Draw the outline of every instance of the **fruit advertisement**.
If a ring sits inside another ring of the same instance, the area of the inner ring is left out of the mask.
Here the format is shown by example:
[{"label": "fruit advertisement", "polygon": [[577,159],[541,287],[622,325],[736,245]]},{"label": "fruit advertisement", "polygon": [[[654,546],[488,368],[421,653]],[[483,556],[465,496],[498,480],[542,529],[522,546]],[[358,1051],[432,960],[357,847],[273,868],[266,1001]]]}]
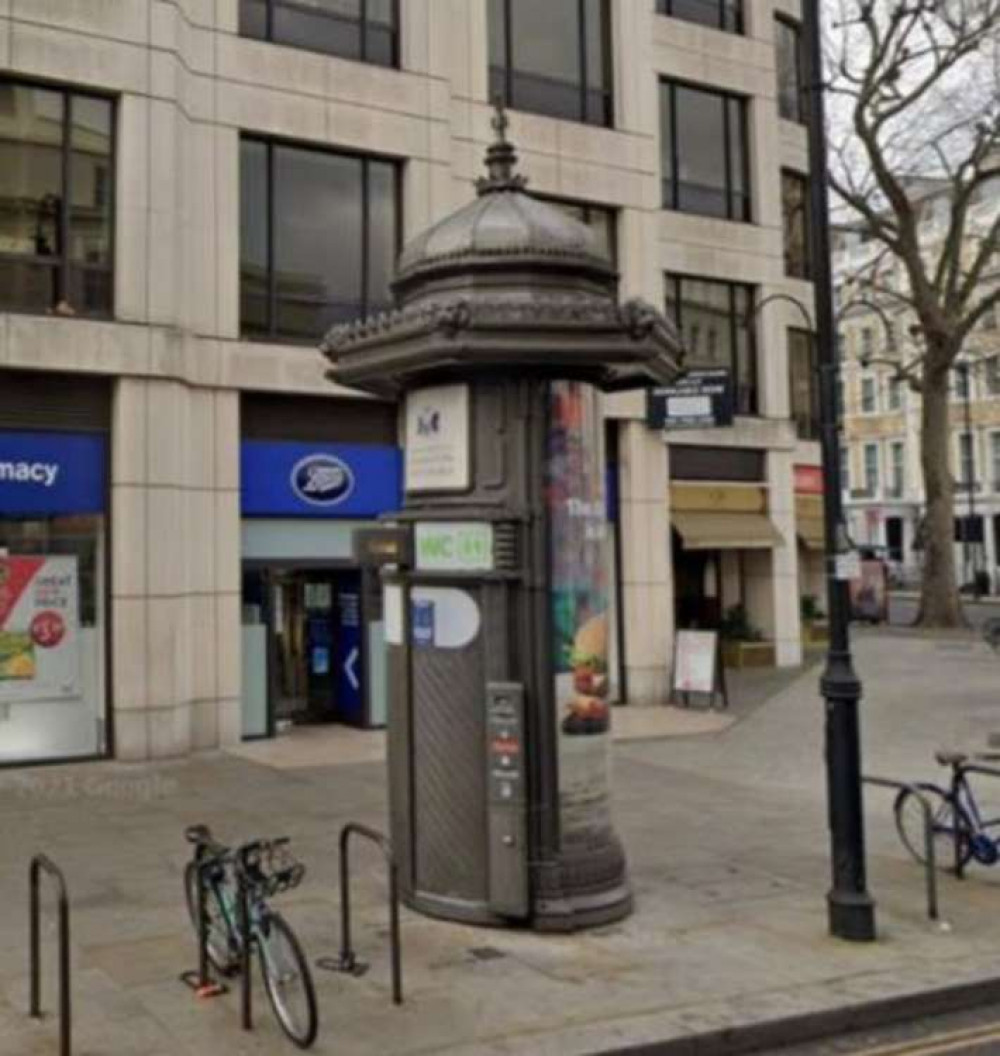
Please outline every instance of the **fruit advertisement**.
[{"label": "fruit advertisement", "polygon": [[0,704],[67,699],[80,695],[77,558],[69,556],[0,556]]},{"label": "fruit advertisement", "polygon": [[603,433],[598,393],[590,386],[575,382],[558,382],[551,384],[546,489],[550,531],[551,590],[555,692],[559,738],[559,777],[563,839],[586,839],[597,828],[610,826],[608,769],[610,721],[608,663],[608,575]]}]

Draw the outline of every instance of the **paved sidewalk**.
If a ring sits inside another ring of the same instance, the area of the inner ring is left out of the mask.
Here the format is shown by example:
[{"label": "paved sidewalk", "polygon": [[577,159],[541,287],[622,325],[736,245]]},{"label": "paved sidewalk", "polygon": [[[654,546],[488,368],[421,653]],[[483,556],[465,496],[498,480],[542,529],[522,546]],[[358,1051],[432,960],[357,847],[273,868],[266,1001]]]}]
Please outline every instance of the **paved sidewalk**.
[{"label": "paved sidewalk", "polygon": [[[822,712],[814,669],[730,728],[716,735],[622,742],[615,747],[616,810],[632,869],[638,909],[628,922],[567,938],[461,927],[404,914],[405,1006],[390,1005],[382,878],[375,854],[359,853],[357,943],[373,969],[359,980],[317,972],[322,1021],[316,1052],[358,1054],[591,1053],[875,999],[1000,975],[1000,877],[978,867],[964,884],[943,877],[942,906],[953,930],[931,927],[924,918],[922,874],[905,856],[892,828],[889,794],[869,793],[870,883],[879,904],[880,942],[860,947],[827,938],[824,903],[828,866],[822,760]],[[132,767],[111,764],[0,773],[0,823],[5,852],[0,877],[0,1048],[4,1056],[54,1052],[55,1023],[26,1020],[26,864],[32,852],[43,849],[65,867],[73,894],[78,1053],[88,1056],[212,1056],[289,1051],[259,990],[255,1034],[240,1033],[237,994],[199,1003],[176,979],[195,960],[181,895],[184,824],[203,819],[231,840],[263,833],[288,833],[311,869],[305,885],[282,900],[312,957],[337,951],[335,833],[348,818],[383,826],[386,799],[380,762],[286,768],[231,756],[213,756],[171,765]],[[858,667],[868,691],[863,716],[868,771],[918,778],[935,774],[930,751],[939,743],[981,745],[995,724],[1000,661],[980,643],[864,635],[858,639]]]}]

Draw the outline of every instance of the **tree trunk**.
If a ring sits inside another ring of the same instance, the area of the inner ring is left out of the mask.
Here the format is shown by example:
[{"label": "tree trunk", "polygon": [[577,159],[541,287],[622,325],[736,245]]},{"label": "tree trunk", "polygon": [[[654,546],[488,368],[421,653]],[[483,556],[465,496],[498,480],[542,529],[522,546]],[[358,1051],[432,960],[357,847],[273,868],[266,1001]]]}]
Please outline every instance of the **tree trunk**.
[{"label": "tree trunk", "polygon": [[957,587],[954,551],[954,485],[950,467],[950,449],[951,427],[949,412],[948,370],[925,370],[921,420],[921,461],[926,497],[924,528],[924,564],[919,613],[916,621],[919,626],[944,628],[964,626],[965,620]]}]

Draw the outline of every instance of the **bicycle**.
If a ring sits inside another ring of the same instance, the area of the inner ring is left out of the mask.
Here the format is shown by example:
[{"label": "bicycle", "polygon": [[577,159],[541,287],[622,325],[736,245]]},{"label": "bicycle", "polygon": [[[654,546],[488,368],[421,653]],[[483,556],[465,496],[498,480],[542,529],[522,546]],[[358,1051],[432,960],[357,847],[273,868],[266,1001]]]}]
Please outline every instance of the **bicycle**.
[{"label": "bicycle", "polygon": [[[203,904],[207,934],[206,947],[209,961],[223,977],[239,974],[245,942],[249,941],[251,954],[256,948],[268,998],[281,1028],[295,1045],[305,1050],[314,1043],[319,1029],[315,990],[308,963],[298,939],[283,917],[270,907],[267,900],[300,884],[306,868],[290,854],[288,838],[250,841],[234,850],[216,841],[207,825],[194,825],[185,830],[185,838],[194,845],[194,853],[184,872],[185,897],[192,925],[200,938],[198,887],[203,882]],[[245,936],[239,900],[246,891],[249,937]]]},{"label": "bicycle", "polygon": [[[930,803],[933,816],[932,835],[935,841],[935,859],[941,869],[947,867],[945,863],[952,862],[958,875],[972,858],[984,865],[995,865],[1000,859],[1000,836],[995,838],[987,831],[1000,827],[1000,817],[984,818],[968,778],[969,774],[978,773],[1000,777],[1000,771],[977,766],[975,761],[998,761],[1000,755],[990,753],[971,756],[965,753],[938,751],[934,756],[939,765],[952,767],[950,787],[946,789],[932,783],[917,783],[916,787]],[[903,844],[918,863],[927,864],[924,849],[924,815],[922,806],[910,790],[903,790],[896,798],[894,808],[896,827]]]}]

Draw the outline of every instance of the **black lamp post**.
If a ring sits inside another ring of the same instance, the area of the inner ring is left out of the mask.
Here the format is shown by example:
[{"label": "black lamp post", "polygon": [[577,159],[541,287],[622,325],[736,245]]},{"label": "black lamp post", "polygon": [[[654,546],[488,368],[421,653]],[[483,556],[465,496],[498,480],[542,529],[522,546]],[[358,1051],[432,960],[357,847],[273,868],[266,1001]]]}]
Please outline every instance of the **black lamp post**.
[{"label": "black lamp post", "polygon": [[824,511],[830,644],[820,686],[825,702],[825,753],[832,862],[832,886],[827,896],[830,933],[852,941],[872,941],[875,937],[874,903],[867,891],[858,712],[861,684],[853,668],[850,649],[848,584],[838,578],[837,557],[841,542],[843,517],[836,396],[837,359],[831,275],[821,33],[821,0],[803,0],[803,27],[809,95],[810,214],[815,250],[814,273],[816,304],[817,353],[820,370],[820,411],[824,480]]}]

